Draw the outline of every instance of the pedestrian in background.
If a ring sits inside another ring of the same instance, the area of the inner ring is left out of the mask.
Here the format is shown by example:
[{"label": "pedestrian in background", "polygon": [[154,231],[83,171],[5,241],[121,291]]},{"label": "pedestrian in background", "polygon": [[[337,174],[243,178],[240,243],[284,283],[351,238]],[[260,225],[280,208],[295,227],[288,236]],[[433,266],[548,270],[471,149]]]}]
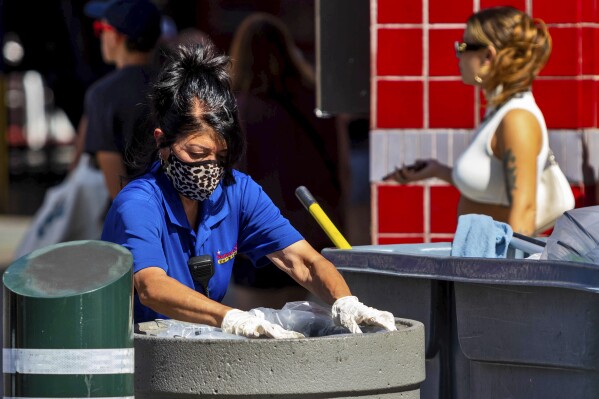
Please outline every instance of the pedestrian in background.
[{"label": "pedestrian in background", "polygon": [[[314,113],[316,106],[315,78],[312,66],[303,58],[300,49],[296,46],[287,26],[276,16],[258,11],[247,16],[235,31],[229,53],[232,60],[232,84],[238,103],[241,126],[247,141],[246,156],[241,160],[239,168],[252,176],[296,229],[319,251],[333,245],[318,223],[309,215],[295,195],[296,187],[308,186],[324,210],[338,228],[343,229],[344,206],[348,188],[349,172],[348,159],[349,155],[348,138],[343,136],[337,128],[334,118],[318,118]],[[235,282],[241,286],[270,289],[297,287],[296,283],[272,264],[258,270],[241,266],[235,270]],[[285,290],[279,293],[286,301],[302,299],[301,294]],[[241,264],[250,260],[238,256],[235,264]]]},{"label": "pedestrian in background", "polygon": [[125,176],[135,173],[127,165],[128,147],[144,141],[144,136],[151,136],[148,119],[150,113],[147,100],[149,86],[155,75],[152,62],[153,51],[161,34],[161,14],[155,5],[147,0],[111,0],[105,2],[96,0],[86,4],[84,11],[86,15],[94,19],[94,29],[101,42],[102,59],[107,63],[115,65],[116,69],[96,82],[86,91],[84,109],[85,127],[84,151],[93,155],[96,165],[102,170],[111,199],[113,199],[126,182]]},{"label": "pedestrian in background", "polygon": [[511,7],[494,7],[481,10],[469,17],[462,41],[454,43],[463,82],[481,88],[486,98],[487,108],[484,119],[474,134],[471,144],[457,160],[452,168],[433,159],[419,160],[414,164],[396,169],[387,179],[405,183],[435,177],[455,185],[461,193],[457,214],[482,214],[490,216],[495,220],[509,224],[515,232],[531,236],[535,231],[536,195],[540,177],[548,158],[549,147],[547,129],[543,115],[536,103],[531,90],[532,82],[545,65],[551,53],[552,43],[547,27],[541,20],[532,18],[524,12]]}]

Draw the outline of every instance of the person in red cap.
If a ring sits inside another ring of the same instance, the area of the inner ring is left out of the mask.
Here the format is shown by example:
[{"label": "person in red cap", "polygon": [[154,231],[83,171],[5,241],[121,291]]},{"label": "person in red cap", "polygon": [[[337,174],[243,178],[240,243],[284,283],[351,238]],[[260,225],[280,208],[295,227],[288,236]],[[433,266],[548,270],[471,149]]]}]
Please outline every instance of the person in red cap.
[{"label": "person in red cap", "polygon": [[96,165],[102,170],[110,197],[112,200],[124,185],[124,178],[133,172],[127,164],[127,147],[143,139],[144,135],[153,133],[146,129],[149,112],[146,95],[154,75],[152,63],[153,51],[161,34],[161,13],[154,4],[146,0],[112,0],[110,1],[92,1],[86,4],[84,10],[85,14],[94,19],[94,29],[101,42],[102,59],[107,63],[115,65],[116,69],[94,83],[87,91],[85,97],[83,126],[80,130],[85,133],[83,150],[94,157]]}]

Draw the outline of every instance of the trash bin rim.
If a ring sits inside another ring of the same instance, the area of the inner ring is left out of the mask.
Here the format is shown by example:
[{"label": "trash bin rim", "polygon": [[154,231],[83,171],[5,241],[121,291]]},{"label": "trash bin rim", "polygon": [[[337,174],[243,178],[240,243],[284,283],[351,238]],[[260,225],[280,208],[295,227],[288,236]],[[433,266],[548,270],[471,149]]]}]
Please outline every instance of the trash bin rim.
[{"label": "trash bin rim", "polygon": [[525,285],[572,289],[599,294],[599,266],[586,263],[566,262],[543,260],[474,258],[468,258],[445,256],[431,256],[367,250],[359,251],[354,248],[350,250],[326,249],[322,251],[323,256],[336,265],[337,269],[342,272],[370,273],[380,275],[470,283],[509,285]]},{"label": "trash bin rim", "polygon": [[[319,339],[333,339],[346,336],[356,337],[358,339],[366,339],[367,336],[374,334],[390,334],[395,332],[389,331],[383,331],[367,334],[354,334],[350,333],[344,334],[339,334],[317,337],[293,338],[272,339],[268,338],[238,339],[210,339],[175,337],[166,337],[140,332],[137,323],[134,327],[134,337],[142,339],[178,340],[187,342],[188,341],[196,341],[209,344],[212,343],[216,344],[223,341],[232,342],[260,342],[260,344],[265,344],[261,342],[294,342]],[[398,328],[398,331],[410,331],[419,328],[423,323],[417,320],[395,317],[396,325],[404,328]]]}]

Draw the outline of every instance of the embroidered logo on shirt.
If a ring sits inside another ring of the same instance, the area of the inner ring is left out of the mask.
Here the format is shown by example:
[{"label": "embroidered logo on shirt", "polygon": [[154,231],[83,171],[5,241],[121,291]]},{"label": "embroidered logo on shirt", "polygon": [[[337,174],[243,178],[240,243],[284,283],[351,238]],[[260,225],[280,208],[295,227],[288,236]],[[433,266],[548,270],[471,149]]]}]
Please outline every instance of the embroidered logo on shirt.
[{"label": "embroidered logo on shirt", "polygon": [[237,242],[234,247],[228,252],[223,254],[222,255],[220,249],[217,253],[217,262],[218,264],[222,264],[227,262],[235,257],[237,253]]}]

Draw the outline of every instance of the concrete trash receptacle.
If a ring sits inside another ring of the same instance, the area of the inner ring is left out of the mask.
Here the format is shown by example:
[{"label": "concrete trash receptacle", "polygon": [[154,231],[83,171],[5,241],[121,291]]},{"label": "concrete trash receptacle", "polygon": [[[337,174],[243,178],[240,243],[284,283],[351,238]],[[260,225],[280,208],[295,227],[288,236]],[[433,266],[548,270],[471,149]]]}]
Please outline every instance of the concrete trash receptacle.
[{"label": "concrete trash receptacle", "polygon": [[420,399],[419,386],[424,379],[424,328],[421,322],[397,318],[398,331],[363,334],[347,334],[297,339],[202,340],[179,338],[168,338],[138,333],[134,336],[136,357],[135,388],[135,399],[221,397],[231,399],[286,398],[302,399],[335,398],[382,398]]}]

